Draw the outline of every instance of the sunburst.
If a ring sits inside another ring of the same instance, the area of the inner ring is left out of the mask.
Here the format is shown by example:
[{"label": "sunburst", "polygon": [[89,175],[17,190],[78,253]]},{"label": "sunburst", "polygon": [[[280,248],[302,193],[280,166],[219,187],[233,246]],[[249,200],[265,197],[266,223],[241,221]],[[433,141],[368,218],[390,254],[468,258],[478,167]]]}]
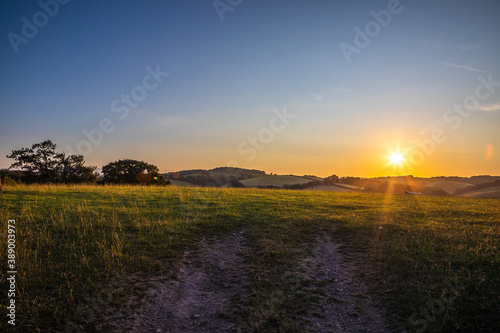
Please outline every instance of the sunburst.
[{"label": "sunburst", "polygon": [[392,152],[390,156],[389,154],[388,160],[389,158],[390,164],[391,164],[395,166],[401,166],[405,160],[403,155],[399,152]]}]

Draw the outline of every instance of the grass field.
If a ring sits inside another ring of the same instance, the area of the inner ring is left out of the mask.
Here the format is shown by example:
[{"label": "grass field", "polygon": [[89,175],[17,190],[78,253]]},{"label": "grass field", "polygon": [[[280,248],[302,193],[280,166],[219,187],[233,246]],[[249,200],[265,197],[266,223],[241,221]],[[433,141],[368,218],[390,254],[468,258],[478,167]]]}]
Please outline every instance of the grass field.
[{"label": "grass field", "polygon": [[169,180],[172,186],[181,187],[195,187],[195,185],[188,182],[176,180],[170,179]]},{"label": "grass field", "polygon": [[[230,312],[224,314],[246,331],[265,332],[305,332],[311,318],[325,319],[319,307],[329,284],[315,285],[301,273],[303,259],[311,256],[313,244],[318,237],[326,237],[336,244],[345,258],[343,263],[357,265],[355,281],[364,281],[369,288],[368,294],[385,310],[385,319],[399,331],[499,331],[500,288],[499,245],[500,206],[499,200],[417,196],[387,196],[369,193],[277,190],[106,186],[5,186],[0,201],[1,231],[0,262],[7,263],[7,219],[16,219],[17,307],[16,312],[17,330],[29,332],[98,331],[105,321],[126,307],[132,296],[140,300],[146,292],[148,279],[157,276],[175,276],[187,251],[204,250],[203,239],[240,233],[245,240],[247,249],[241,269],[246,281]],[[0,330],[7,332],[6,299],[2,298],[2,319]],[[8,289],[5,278],[6,269],[1,269],[2,293]],[[327,299],[335,303],[334,295]]]}]

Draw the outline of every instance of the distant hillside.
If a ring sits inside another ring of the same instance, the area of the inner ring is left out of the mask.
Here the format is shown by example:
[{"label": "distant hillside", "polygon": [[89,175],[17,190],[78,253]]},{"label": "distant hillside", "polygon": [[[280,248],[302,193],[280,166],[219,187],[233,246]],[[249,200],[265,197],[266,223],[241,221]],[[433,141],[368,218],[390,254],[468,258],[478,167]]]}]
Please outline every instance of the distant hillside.
[{"label": "distant hillside", "polygon": [[278,187],[283,187],[286,185],[301,185],[306,184],[312,182],[312,180],[306,178],[295,176],[287,175],[289,176],[281,176],[276,175],[272,176],[267,176],[249,179],[243,180],[239,182],[246,187],[271,187],[269,186]]},{"label": "distant hillside", "polygon": [[467,188],[457,189],[453,194],[457,196],[468,197],[478,197],[482,196],[487,197],[499,197],[495,195],[496,188],[500,187],[500,179],[492,182],[486,183],[481,183],[477,185],[473,186],[465,187]]},{"label": "distant hillside", "polygon": [[311,175],[298,176],[294,175],[273,175],[261,170],[230,167],[219,167],[209,170],[197,169],[177,171],[164,174],[165,178],[175,186],[227,187],[262,187],[292,189],[310,189],[330,191],[339,191],[348,190],[353,191],[376,192],[387,194],[403,194],[407,191],[414,192],[419,192],[425,195],[445,196],[449,195],[474,197],[479,196],[490,196],[495,197],[494,190],[485,191],[485,188],[500,186],[500,176],[491,176],[485,175],[469,177],[434,177],[428,178],[414,177],[410,175],[404,176],[368,178],[352,177],[340,177],[338,181],[331,182],[327,179]]},{"label": "distant hillside", "polygon": [[473,176],[468,179],[468,182],[473,183],[471,184],[477,185],[494,182],[495,181],[500,181],[500,176],[493,176],[484,175],[480,176]]},{"label": "distant hillside", "polygon": [[214,174],[222,174],[235,176],[242,177],[255,176],[259,176],[266,175],[265,171],[257,170],[253,169],[249,169],[230,167],[219,167],[211,170],[208,170],[209,173]]},{"label": "distant hillside", "polygon": [[410,175],[409,176],[387,177],[366,178],[352,177],[341,177],[339,181],[343,184],[350,184],[365,188],[365,191],[386,193],[401,194],[406,191],[417,192],[421,192],[428,195],[447,195],[461,193],[460,191],[468,189],[474,186],[483,186],[483,184],[490,183],[500,179],[498,176],[484,176],[462,177],[434,177],[428,178],[414,177]]},{"label": "distant hillside", "polygon": [[496,186],[494,187],[490,187],[476,190],[468,192],[458,195],[459,197],[474,198],[500,198],[500,186]]},{"label": "distant hillside", "polygon": [[259,170],[230,167],[220,167],[209,170],[197,169],[172,172],[164,174],[165,178],[169,180],[174,180],[186,182],[198,186],[218,187],[227,186],[231,184],[237,185],[238,181],[250,178],[259,177],[267,174],[263,171]]},{"label": "distant hillside", "polygon": [[319,185],[317,186],[313,186],[309,188],[306,189],[311,190],[329,191],[333,192],[352,192],[355,190],[349,188],[331,185]]},{"label": "distant hillside", "polygon": [[474,186],[474,184],[462,182],[454,181],[439,181],[435,182],[429,183],[425,186],[430,187],[432,187],[441,189],[445,191],[449,194],[453,193],[459,189],[463,189],[469,187]]},{"label": "distant hillside", "polygon": [[323,178],[312,175],[305,175],[301,177],[304,178],[314,180],[321,181],[325,180]]}]

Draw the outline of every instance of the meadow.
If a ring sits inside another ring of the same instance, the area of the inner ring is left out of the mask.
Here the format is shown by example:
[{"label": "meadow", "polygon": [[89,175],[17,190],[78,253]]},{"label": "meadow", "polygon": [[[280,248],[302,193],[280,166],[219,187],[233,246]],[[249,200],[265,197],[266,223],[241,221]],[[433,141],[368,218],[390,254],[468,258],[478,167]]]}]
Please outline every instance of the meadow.
[{"label": "meadow", "polygon": [[[241,233],[244,237],[247,251],[241,268],[246,281],[230,312],[223,314],[245,331],[266,332],[304,332],[316,318],[324,320],[319,304],[329,289],[327,283],[314,285],[314,278],[304,278],[302,260],[311,255],[314,240],[325,235],[336,244],[345,264],[357,265],[355,280],[364,281],[369,288],[368,294],[384,311],[384,317],[395,331],[500,331],[498,320],[500,305],[500,274],[499,261],[500,207],[498,199],[392,195],[373,193],[249,189],[113,186],[12,185],[4,187],[0,199],[0,262],[7,263],[7,220],[16,219],[17,310],[16,327],[19,331],[88,332],[110,329],[105,323],[125,309],[132,296],[139,300],[145,295],[149,278],[157,276],[176,276],[186,252],[202,248],[203,239]],[[7,332],[6,301],[2,298],[1,330]],[[2,294],[8,290],[5,268],[0,271]]]}]

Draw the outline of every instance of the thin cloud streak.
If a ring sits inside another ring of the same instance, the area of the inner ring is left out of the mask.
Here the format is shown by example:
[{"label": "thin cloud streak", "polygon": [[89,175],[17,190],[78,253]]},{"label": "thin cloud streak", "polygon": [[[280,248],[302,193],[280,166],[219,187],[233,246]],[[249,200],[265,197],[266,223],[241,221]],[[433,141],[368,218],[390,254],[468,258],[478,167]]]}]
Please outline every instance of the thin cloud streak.
[{"label": "thin cloud streak", "polygon": [[486,71],[479,69],[475,68],[471,66],[457,64],[444,62],[440,62],[440,64],[451,67],[462,69],[475,72],[486,73]]},{"label": "thin cloud streak", "polygon": [[355,94],[356,93],[352,91],[347,89],[337,87],[333,87],[334,90],[347,93],[351,94]]},{"label": "thin cloud streak", "polygon": [[495,103],[497,104],[492,104],[480,106],[476,109],[479,111],[490,112],[500,112],[500,103]]},{"label": "thin cloud streak", "polygon": [[312,93],[310,93],[309,96],[311,96],[314,100],[319,101],[323,101],[323,96],[318,94]]}]

